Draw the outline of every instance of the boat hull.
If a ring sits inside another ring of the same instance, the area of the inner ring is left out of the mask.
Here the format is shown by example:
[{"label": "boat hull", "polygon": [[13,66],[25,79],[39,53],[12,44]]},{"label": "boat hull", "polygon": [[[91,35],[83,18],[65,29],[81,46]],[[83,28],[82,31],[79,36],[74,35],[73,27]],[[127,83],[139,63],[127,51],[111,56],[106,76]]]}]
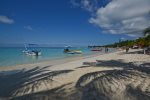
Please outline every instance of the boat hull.
[{"label": "boat hull", "polygon": [[66,52],[64,53],[71,54],[82,54],[82,51],[73,51],[75,50]]}]

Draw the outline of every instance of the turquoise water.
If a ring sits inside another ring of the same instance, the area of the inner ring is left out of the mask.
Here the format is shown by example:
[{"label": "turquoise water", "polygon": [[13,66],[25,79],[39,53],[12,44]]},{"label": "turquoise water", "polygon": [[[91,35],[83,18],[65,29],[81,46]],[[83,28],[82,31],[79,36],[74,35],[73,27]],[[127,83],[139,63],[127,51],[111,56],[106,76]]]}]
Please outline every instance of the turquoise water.
[{"label": "turquoise water", "polygon": [[[33,48],[36,49],[41,50],[42,53],[41,56],[35,57],[37,56],[33,56],[25,55],[22,51],[25,49],[22,47],[4,47],[2,48],[1,46],[0,51],[0,67],[8,66],[12,66],[22,64],[34,63],[48,60],[61,59],[70,57],[83,56],[84,56],[88,55],[93,54],[98,52],[93,52],[88,48],[71,48],[74,49],[82,50],[83,54],[82,55],[80,54],[67,54],[63,53],[64,48],[54,48],[50,47],[52,48],[48,47],[50,48],[46,47],[42,48],[37,47],[39,48]],[[99,52],[102,53],[104,52]]]},{"label": "turquoise water", "polygon": [[[71,54],[67,54],[63,53],[64,48],[33,48],[36,49],[41,50],[42,54],[41,56],[35,57],[37,56],[32,56],[26,55],[22,52],[24,49],[25,48],[17,47],[7,47],[3,48],[0,48],[0,66],[10,66],[17,65],[21,64],[34,63],[41,61],[51,60],[56,59],[69,58],[67,57],[81,56],[78,54],[75,55]],[[76,48],[74,49],[79,49],[83,51],[83,55],[87,55],[93,53],[87,48]],[[31,47],[30,49],[32,49]]]}]

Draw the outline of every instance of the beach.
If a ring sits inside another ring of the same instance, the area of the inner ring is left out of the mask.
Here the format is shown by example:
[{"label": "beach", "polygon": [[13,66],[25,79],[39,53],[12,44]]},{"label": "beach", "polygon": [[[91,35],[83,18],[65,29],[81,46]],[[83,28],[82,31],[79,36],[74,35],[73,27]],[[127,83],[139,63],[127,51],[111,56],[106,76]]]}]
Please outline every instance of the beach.
[{"label": "beach", "polygon": [[119,51],[111,53],[99,54],[92,55],[84,57],[78,57],[70,59],[64,60],[50,61],[42,62],[31,64],[26,64],[9,67],[0,67],[0,99],[11,99],[18,100],[23,99],[28,100],[32,99],[41,100],[78,100],[76,99],[83,100],[111,100],[127,100],[142,100],[140,99],[146,100],[150,99],[150,56],[142,53],[142,49],[132,49],[127,53],[124,51]]},{"label": "beach", "polygon": [[0,0],[0,76],[0,100],[150,100],[150,0]]}]

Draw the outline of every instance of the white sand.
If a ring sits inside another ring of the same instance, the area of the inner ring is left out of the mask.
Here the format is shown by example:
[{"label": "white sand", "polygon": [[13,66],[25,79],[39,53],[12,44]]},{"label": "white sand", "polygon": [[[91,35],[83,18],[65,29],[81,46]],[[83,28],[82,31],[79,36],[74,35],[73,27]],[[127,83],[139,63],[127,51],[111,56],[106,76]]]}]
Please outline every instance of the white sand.
[{"label": "white sand", "polygon": [[[150,56],[148,55],[140,54],[136,54],[130,53],[131,52],[140,51],[138,50],[130,50],[130,52],[128,53],[130,54],[124,54],[124,51],[120,51],[113,53],[106,54],[100,55],[95,55],[91,57],[82,58],[78,58],[63,62],[57,64],[56,61],[54,65],[54,62],[45,62],[33,64],[28,64],[11,67],[4,68],[0,68],[1,71],[5,71],[18,70],[23,68],[27,69],[24,71],[26,71],[35,67],[39,66],[39,68],[52,65],[51,67],[46,67],[48,68],[43,69],[43,72],[40,72],[33,75],[29,76],[29,79],[35,76],[41,75],[48,72],[58,71],[65,70],[72,70],[72,71],[62,74],[57,75],[49,78],[48,77],[45,79],[39,80],[37,79],[39,78],[33,78],[33,80],[37,80],[31,83],[16,89],[11,95],[19,96],[21,95],[39,92],[39,91],[43,91],[58,87],[59,86],[70,83],[72,84],[68,87],[66,88],[70,88],[74,86],[80,77],[87,73],[98,71],[108,70],[117,69],[122,69],[122,67],[126,67],[128,65],[125,65],[131,62],[137,65],[145,63],[150,63]],[[101,61],[105,64],[104,65],[96,66],[83,66],[83,62],[94,62],[97,60]],[[24,82],[20,84],[24,84],[27,82]],[[112,61],[113,62],[108,62],[108,61]],[[117,63],[117,62],[121,62],[121,63]],[[122,63],[126,63],[124,64],[120,64]],[[4,74],[3,74],[4,76],[6,75]],[[52,78],[53,81],[51,81]],[[42,77],[44,77],[43,75]],[[47,79],[51,79],[49,80]],[[81,67],[83,68],[80,68]],[[7,83],[6,84],[7,86]],[[38,88],[35,88],[36,87]]]}]

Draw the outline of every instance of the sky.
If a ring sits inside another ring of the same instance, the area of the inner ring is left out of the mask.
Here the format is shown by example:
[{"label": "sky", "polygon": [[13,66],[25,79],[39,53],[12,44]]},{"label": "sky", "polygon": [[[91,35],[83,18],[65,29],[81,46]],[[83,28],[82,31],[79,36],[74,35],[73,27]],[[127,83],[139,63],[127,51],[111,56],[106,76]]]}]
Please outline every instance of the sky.
[{"label": "sky", "polygon": [[119,39],[128,40],[135,39],[142,35],[141,34],[144,28],[150,27],[150,0],[0,0],[0,44],[17,44],[32,43],[39,44],[62,45],[101,45],[114,43],[119,41]]}]

